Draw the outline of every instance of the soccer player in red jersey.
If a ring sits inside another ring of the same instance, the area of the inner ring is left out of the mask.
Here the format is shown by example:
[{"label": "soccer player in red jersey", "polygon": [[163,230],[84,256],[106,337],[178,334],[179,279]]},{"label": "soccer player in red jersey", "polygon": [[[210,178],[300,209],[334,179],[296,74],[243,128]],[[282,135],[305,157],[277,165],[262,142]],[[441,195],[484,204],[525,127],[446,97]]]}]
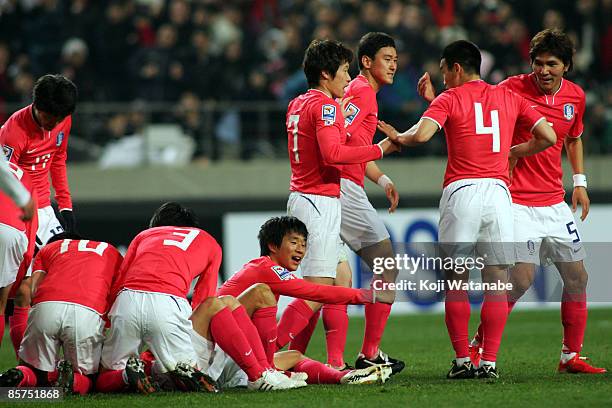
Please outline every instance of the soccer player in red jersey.
[{"label": "soccer player in red jersey", "polygon": [[[586,220],[590,203],[586,189],[587,185],[584,173],[582,140],[583,122],[586,101],[584,91],[576,84],[564,78],[564,74],[571,69],[574,47],[570,38],[561,31],[548,29],[540,32],[531,40],[530,55],[533,72],[508,78],[498,85],[511,90],[527,99],[529,103],[545,116],[557,135],[557,144],[538,154],[517,161],[512,174],[511,192],[513,200],[515,239],[517,246],[517,265],[513,268],[510,281],[514,285],[509,295],[508,312],[533,283],[535,272],[535,264],[548,258],[554,262],[564,283],[561,305],[561,318],[564,330],[561,355],[558,371],[574,373],[605,373],[606,369],[591,366],[586,360],[580,357],[587,319],[586,288],[588,277],[583,261],[586,255],[579,232],[569,207],[564,201],[565,192],[562,182],[561,152],[564,145],[573,171],[574,188],[572,195],[572,211],[580,204],[582,208],[581,221]],[[483,330],[480,328],[471,345],[474,359],[479,359]],[[513,143],[521,143],[529,138],[528,128],[518,126],[515,130]]]},{"label": "soccer player in red jersey", "polygon": [[[357,146],[347,146],[343,112],[344,108],[333,98],[341,98],[350,80],[348,69],[353,56],[351,51],[338,42],[314,40],[305,51],[304,70],[310,90],[289,103],[286,120],[291,171],[290,194],[287,206],[288,214],[296,217],[306,224],[310,238],[310,249],[304,258],[301,266],[304,279],[317,283],[333,285],[339,258],[341,209],[340,204],[340,183],[341,165],[364,163],[379,159],[386,153],[396,151],[397,147],[390,140],[384,140],[377,145]],[[298,310],[312,310],[301,317],[308,317],[309,326],[292,341],[291,347],[302,351],[308,343],[317,320],[321,304],[297,299],[292,303],[301,305],[297,308],[287,308],[289,320],[295,320],[293,316]]]},{"label": "soccer player in red jersey", "polygon": [[[391,205],[388,212],[394,212],[400,198],[393,183],[378,167],[375,162],[365,163],[344,165],[342,169],[340,202],[342,211],[340,235],[344,243],[350,247],[372,270],[374,258],[394,258],[394,253],[387,229],[370,202],[364,189],[364,180],[366,176],[373,182],[384,188]],[[357,51],[360,74],[348,85],[344,97],[351,100],[347,106],[348,114],[345,119],[348,146],[366,146],[372,143],[378,120],[378,107],[376,95],[381,88],[392,83],[397,66],[397,53],[394,39],[385,33],[371,32],[361,38]],[[402,370],[405,365],[402,361],[389,357],[378,348],[391,310],[391,304],[378,303],[365,305],[365,315],[369,317],[365,330],[362,347],[354,366],[360,369],[374,364],[391,363],[394,369],[394,374]],[[345,366],[343,355],[348,325],[348,318],[345,305],[325,305],[323,309],[323,320],[326,330],[328,364],[334,367],[341,368]],[[342,284],[351,287],[351,271],[346,260],[339,265],[335,285]],[[388,282],[394,282],[398,271],[392,268],[384,270],[382,278]]]},{"label": "soccer player in red jersey", "polygon": [[25,221],[31,220],[36,209],[35,201],[30,191],[27,190],[19,181],[15,179],[13,172],[9,171],[7,162],[4,154],[0,154],[0,191],[9,196],[14,202],[23,212],[21,219]]},{"label": "soccer player in red jersey", "polygon": [[[8,299],[19,285],[31,263],[32,257],[34,253],[37,224],[36,207],[36,199],[32,197],[33,187],[28,174],[12,163],[0,162],[1,173],[5,172],[12,180],[6,185],[19,186],[14,190],[18,193],[16,202],[10,197],[0,191],[0,333],[4,333],[5,325],[4,313]],[[17,354],[20,342],[13,345]],[[25,207],[20,207],[19,202],[26,202]],[[32,217],[27,221],[23,221],[28,215]]]},{"label": "soccer player in red jersey", "polygon": [[[418,123],[398,137],[394,128],[382,121],[379,126],[389,137],[409,146],[425,143],[444,126],[448,149],[448,160],[440,205],[439,238],[443,250],[452,257],[464,256],[467,243],[468,254],[472,254],[476,243],[488,252],[482,272],[483,282],[501,284],[507,282],[507,266],[514,263],[514,252],[502,244],[513,242],[512,202],[507,187],[509,183],[509,159],[534,154],[555,144],[556,136],[541,114],[534,110],[525,99],[502,87],[489,85],[480,79],[481,56],[479,49],[472,43],[462,40],[450,44],[443,51],[440,66],[447,90],[435,98]],[[447,271],[445,311],[447,327],[456,356],[447,377],[451,379],[468,378],[498,378],[495,362],[507,316],[506,294],[504,290],[486,290],[481,313],[481,319],[485,336],[483,346],[483,357],[477,370],[472,365],[469,354],[468,328],[470,309],[467,291],[459,285],[468,278],[466,273]],[[511,148],[514,126],[526,126],[533,134],[532,138]]]},{"label": "soccer player in red jersey", "polygon": [[[55,236],[39,251],[34,261],[33,271],[33,307],[28,319],[28,324],[19,351],[21,365],[0,375],[0,386],[49,386],[50,374],[58,370],[55,386],[61,386],[65,392],[85,394],[91,390],[92,381],[90,376],[98,372],[101,351],[104,338],[103,332],[105,324],[102,317],[108,312],[111,286],[117,275],[122,258],[118,250],[108,243],[85,240],[73,233],[63,233]],[[64,361],[57,366],[60,356],[62,348]]]},{"label": "soccer player in red jersey", "polygon": [[[38,206],[38,217],[37,246],[43,246],[50,237],[65,230],[70,232],[74,231],[75,221],[72,211],[72,204],[66,171],[66,151],[72,120],[71,116],[76,107],[77,95],[76,86],[68,79],[61,75],[44,75],[35,82],[33,93],[33,103],[14,113],[0,129],[0,143],[8,160],[16,164],[30,175],[36,194]],[[18,344],[23,336],[31,300],[30,296],[29,279],[25,279],[17,291],[13,315],[9,320],[13,342]],[[55,191],[55,196],[64,222],[63,227],[57,219],[51,206],[49,174]]]}]

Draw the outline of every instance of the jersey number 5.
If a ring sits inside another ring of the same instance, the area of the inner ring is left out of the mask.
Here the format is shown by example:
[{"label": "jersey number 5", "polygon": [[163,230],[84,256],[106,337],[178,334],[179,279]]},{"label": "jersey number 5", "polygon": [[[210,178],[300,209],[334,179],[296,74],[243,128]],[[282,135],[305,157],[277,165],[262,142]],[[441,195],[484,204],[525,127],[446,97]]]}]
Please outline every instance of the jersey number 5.
[{"label": "jersey number 5", "polygon": [[287,130],[292,134],[293,138],[293,146],[292,151],[294,155],[295,161],[299,163],[298,142],[298,131],[299,115],[290,115],[287,124]]},{"label": "jersey number 5", "polygon": [[500,139],[499,116],[497,110],[492,110],[490,114],[491,114],[491,126],[489,127],[484,126],[483,111],[481,103],[474,103],[475,112],[476,134],[480,135],[489,134],[493,136],[492,151],[495,152],[500,152]]}]

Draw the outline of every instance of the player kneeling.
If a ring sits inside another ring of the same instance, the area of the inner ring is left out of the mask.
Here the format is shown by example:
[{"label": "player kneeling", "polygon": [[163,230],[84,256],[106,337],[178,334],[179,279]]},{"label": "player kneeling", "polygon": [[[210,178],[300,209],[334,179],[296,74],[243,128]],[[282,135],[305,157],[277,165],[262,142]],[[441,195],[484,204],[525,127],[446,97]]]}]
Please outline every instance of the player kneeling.
[{"label": "player kneeling", "polygon": [[[28,387],[53,385],[62,387],[66,393],[86,394],[91,389],[92,381],[90,376],[97,373],[103,341],[104,321],[102,317],[108,310],[109,304],[108,299],[112,283],[115,278],[122,260],[120,253],[109,243],[84,240],[75,233],[64,233],[52,237],[35,258],[33,269],[33,306],[29,314],[27,326],[19,351],[20,365],[0,375],[0,386],[11,386]],[[60,348],[65,360],[59,363],[58,373],[54,372],[60,360]]]}]

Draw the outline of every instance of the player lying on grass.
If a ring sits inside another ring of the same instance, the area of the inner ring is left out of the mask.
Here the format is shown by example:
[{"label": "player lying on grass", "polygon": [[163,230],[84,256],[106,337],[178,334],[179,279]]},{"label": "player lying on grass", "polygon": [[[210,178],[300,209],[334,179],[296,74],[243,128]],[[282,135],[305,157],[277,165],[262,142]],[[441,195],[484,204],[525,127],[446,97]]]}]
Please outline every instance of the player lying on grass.
[{"label": "player lying on grass", "polygon": [[[264,344],[269,360],[275,351],[283,347],[299,333],[308,323],[315,311],[311,305],[316,302],[331,304],[369,304],[375,301],[392,302],[395,294],[391,291],[379,292],[368,290],[318,284],[297,278],[292,272],[296,270],[306,254],[308,232],[304,223],[295,217],[284,216],[270,219],[263,224],[258,235],[261,257],[248,262],[244,267],[230,278],[218,291],[218,295],[230,295],[240,298],[250,312]],[[289,319],[285,313],[276,327],[277,300],[282,295],[298,298],[287,307],[293,309],[293,319]],[[258,290],[258,297],[253,301],[244,298],[245,291],[249,288]],[[272,296],[266,294],[271,292]]]},{"label": "player lying on grass", "polygon": [[[506,89],[485,83],[480,77],[481,53],[475,44],[461,40],[449,44],[442,52],[440,68],[447,90],[434,99],[417,124],[401,135],[390,125],[380,121],[379,128],[390,138],[410,147],[427,142],[443,126],[448,146],[448,162],[445,174],[443,194],[440,203],[439,241],[444,252],[452,257],[478,256],[483,258],[485,266],[482,270],[482,281],[499,284],[507,282],[507,267],[514,263],[514,249],[507,244],[513,242],[514,236],[511,199],[508,191],[509,177],[509,157],[517,158],[535,154],[555,144],[556,135],[543,116],[533,109],[525,99]],[[445,301],[446,323],[450,339],[456,356],[447,375],[448,379],[471,378],[498,378],[496,359],[507,317],[507,302],[505,290],[490,290],[485,292],[481,313],[484,333],[483,357],[477,370],[473,367],[469,353],[468,329],[470,316],[470,307],[467,290],[451,288],[448,284]],[[521,144],[511,146],[514,125],[528,127],[531,136]],[[465,283],[470,276],[464,269],[447,270],[447,282]]]},{"label": "player lying on grass", "polygon": [[[92,387],[92,375],[97,374],[104,337],[103,332],[105,324],[103,318],[110,306],[109,297],[113,280],[116,278],[122,258],[118,250],[108,243],[85,240],[73,233],[63,233],[53,237],[38,253],[34,262],[32,283],[33,305],[19,351],[20,365],[0,375],[0,386],[32,387],[37,386],[60,386],[68,393],[86,394]],[[60,362],[61,350],[64,360]]]},{"label": "player lying on grass", "polygon": [[[378,365],[364,369],[339,371],[331,368],[322,363],[310,359],[295,351],[279,352],[273,355],[273,360],[268,360],[256,328],[251,321],[246,308],[242,303],[254,305],[256,299],[269,298],[275,299],[267,285],[260,284],[249,288],[237,299],[232,296],[209,297],[197,307],[192,316],[193,331],[191,337],[198,359],[198,366],[214,380],[221,389],[247,386],[251,390],[267,391],[301,387],[310,384],[360,384],[383,383],[389,378],[392,369],[388,366]],[[160,373],[152,353],[146,352],[140,356],[150,368],[153,379],[168,389],[174,389],[173,384],[166,375]],[[289,379],[275,369],[286,371],[291,370]],[[232,318],[237,324],[228,325]],[[267,292],[261,289],[267,287]],[[243,337],[249,341],[242,341]],[[218,342],[221,337],[223,342]]]},{"label": "player lying on grass", "polygon": [[[193,329],[191,317],[210,307],[208,317],[212,339],[226,350],[249,375],[249,381],[267,388],[292,388],[296,386],[284,375],[258,363],[254,349],[241,330],[250,320],[241,315],[239,310],[234,313],[219,306],[219,300],[214,297],[217,285],[218,270],[221,262],[221,249],[214,238],[198,227],[198,222],[193,212],[176,203],[164,203],[152,217],[149,229],[140,233],[131,243],[121,268],[119,279],[113,290],[118,295],[109,313],[111,325],[102,354],[103,371],[97,381],[97,389],[105,393],[130,389],[146,394],[154,392],[155,388],[144,370],[144,365],[138,356],[140,346],[146,344],[154,356],[156,373],[169,373],[181,389],[213,392],[217,392],[216,383],[198,369],[198,358],[191,339]],[[199,278],[194,290],[193,304],[198,306],[195,313],[186,298],[191,283],[195,278]]]}]

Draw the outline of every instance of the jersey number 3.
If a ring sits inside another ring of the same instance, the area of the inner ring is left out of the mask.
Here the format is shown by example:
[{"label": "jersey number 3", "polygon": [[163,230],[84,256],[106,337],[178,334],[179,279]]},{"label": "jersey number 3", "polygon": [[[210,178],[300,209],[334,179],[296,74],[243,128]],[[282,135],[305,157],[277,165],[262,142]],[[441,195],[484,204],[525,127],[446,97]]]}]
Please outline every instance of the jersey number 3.
[{"label": "jersey number 3", "polygon": [[492,135],[493,140],[492,145],[492,152],[500,152],[500,139],[499,116],[497,110],[492,110],[490,114],[491,114],[491,126],[488,127],[484,126],[483,111],[481,103],[474,103],[475,114],[476,130],[476,134],[481,135]]}]

